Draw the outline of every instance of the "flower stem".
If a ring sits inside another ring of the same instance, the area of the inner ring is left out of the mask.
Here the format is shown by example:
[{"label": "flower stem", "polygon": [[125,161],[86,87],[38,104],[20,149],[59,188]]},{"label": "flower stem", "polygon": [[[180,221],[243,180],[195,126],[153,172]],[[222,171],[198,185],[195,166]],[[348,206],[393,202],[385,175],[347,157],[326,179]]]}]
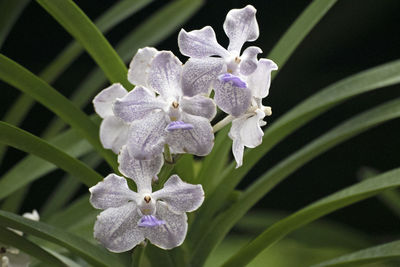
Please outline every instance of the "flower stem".
[{"label": "flower stem", "polygon": [[225,126],[231,122],[236,118],[231,115],[226,116],[224,119],[223,119],[217,123],[213,126],[213,132],[215,133],[220,130]]}]

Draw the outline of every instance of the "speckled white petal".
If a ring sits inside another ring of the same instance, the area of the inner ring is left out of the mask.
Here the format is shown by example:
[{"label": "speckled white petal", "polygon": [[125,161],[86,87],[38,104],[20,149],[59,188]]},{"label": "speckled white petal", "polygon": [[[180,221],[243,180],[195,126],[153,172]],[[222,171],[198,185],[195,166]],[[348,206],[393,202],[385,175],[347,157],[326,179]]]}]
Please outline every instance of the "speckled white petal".
[{"label": "speckled white petal", "polygon": [[90,198],[90,202],[94,208],[99,209],[116,208],[124,205],[129,202],[134,201],[138,198],[137,194],[129,189],[126,179],[120,176],[113,174],[109,174],[104,180],[89,188],[91,194]]},{"label": "speckled white petal", "polygon": [[170,147],[173,153],[188,153],[193,154],[199,156],[204,156],[210,153],[214,144],[214,136],[210,122],[205,118],[184,113],[182,120],[186,123],[193,125],[193,129],[187,130],[176,130],[169,132],[166,136],[166,140]]},{"label": "speckled white petal", "polygon": [[131,156],[128,151],[126,146],[122,148],[122,149],[118,157],[119,167],[119,171],[124,175],[132,179],[136,184],[139,192],[151,192],[152,190],[151,184],[153,178],[157,176],[160,171],[164,161],[162,154],[160,154],[151,160],[138,160]]},{"label": "speckled white petal", "polygon": [[147,79],[150,68],[151,62],[154,57],[158,51],[154,48],[150,47],[144,47],[146,48],[139,49],[137,53],[135,55],[130,63],[128,73],[128,79],[132,84],[146,86],[147,83]]},{"label": "speckled white petal", "polygon": [[93,100],[94,108],[96,112],[100,117],[104,118],[108,116],[113,116],[114,114],[113,113],[112,106],[115,100],[124,96],[128,93],[124,87],[120,84],[116,83],[104,89],[98,94],[96,96]]},{"label": "speckled white petal", "polygon": [[170,51],[162,51],[157,53],[152,62],[149,73],[148,78],[148,83],[149,87],[161,95],[165,99],[172,97],[176,98],[182,94],[181,89],[181,84],[182,64],[178,58]]},{"label": "speckled white petal", "polygon": [[204,96],[198,95],[197,95],[193,97],[182,97],[180,101],[180,104],[183,111],[192,115],[199,116],[206,118],[211,121],[215,116],[216,114],[216,106],[213,100],[210,98]]},{"label": "speckled white petal", "polygon": [[182,80],[182,90],[184,95],[189,96],[193,96],[199,94],[204,94],[208,95],[210,91],[212,82],[216,79],[221,72],[225,63],[223,59],[219,58],[209,57],[211,58],[203,58],[201,59],[191,58],[185,63],[183,67]]},{"label": "speckled white petal", "polygon": [[142,160],[147,160],[152,159],[161,153],[162,153],[165,142],[165,137],[166,133],[165,128],[168,126],[166,114],[162,111],[157,111],[147,115],[143,119],[132,122],[130,127],[129,134],[129,138],[127,146],[129,152],[131,156],[137,159]]},{"label": "speckled white petal", "polygon": [[109,116],[104,119],[101,123],[100,128],[100,140],[104,148],[108,149],[112,149],[114,153],[118,154],[121,147],[127,143],[128,139],[128,135],[129,125],[125,123],[120,119],[114,116]]},{"label": "speckled white petal", "polygon": [[258,63],[257,56],[260,53],[262,53],[262,50],[260,48],[253,46],[246,48],[241,57],[240,68],[240,73],[243,75],[247,76],[253,73],[257,68]]},{"label": "speckled white petal", "polygon": [[196,185],[190,184],[184,182],[176,175],[172,175],[166,182],[163,188],[153,193],[152,196],[158,200],[161,200],[167,204],[169,209],[177,213],[181,213],[194,211],[200,207],[204,200],[204,192],[200,184]]},{"label": "speckled white petal", "polygon": [[214,99],[218,107],[225,112],[232,115],[236,117],[242,115],[249,108],[251,101],[251,92],[249,88],[244,88],[236,86],[231,82],[223,82],[218,80],[214,84],[214,88],[215,94]]},{"label": "speckled white petal", "polygon": [[140,86],[137,86],[130,92],[123,97],[116,100],[113,106],[114,115],[129,123],[130,122],[141,119],[145,116],[151,112],[156,109],[161,109],[164,107],[165,103],[158,98],[156,98],[155,94],[150,92],[147,89]]},{"label": "speckled white petal", "polygon": [[261,109],[257,109],[255,114],[251,116],[247,116],[247,115],[232,121],[232,126],[229,135],[233,140],[235,139],[239,140],[245,146],[250,148],[254,148],[262,143],[262,138],[264,134],[261,128],[261,124],[264,125],[263,120],[265,113]]},{"label": "speckled white petal", "polygon": [[266,97],[269,93],[269,90],[271,82],[271,71],[276,70],[278,69],[277,65],[271,60],[267,59],[260,59],[258,63],[257,69],[249,76],[247,81],[248,85],[252,92],[252,95],[257,98],[262,98]]},{"label": "speckled white petal", "polygon": [[203,58],[215,55],[218,55],[222,57],[229,57],[229,53],[222,46],[218,44],[215,33],[212,27],[206,26],[199,30],[194,30],[187,33],[183,28],[180,32],[178,36],[178,45],[181,53],[186,56],[194,58]]},{"label": "speckled white petal", "polygon": [[135,202],[131,202],[117,208],[109,208],[99,214],[94,227],[94,238],[110,251],[118,253],[130,250],[144,240],[143,231],[137,225],[140,218]]},{"label": "speckled white petal", "polygon": [[163,225],[152,227],[142,228],[144,232],[145,237],[153,244],[163,249],[171,249],[175,247],[180,246],[183,242],[186,236],[187,230],[187,217],[185,213],[177,214],[168,209],[168,205],[158,200],[156,208],[156,215],[157,219],[165,221],[165,224]]},{"label": "speckled white petal", "polygon": [[259,35],[259,30],[257,21],[255,16],[256,10],[253,6],[249,5],[241,9],[233,9],[228,12],[226,19],[223,26],[224,30],[230,41],[228,51],[234,51],[238,54],[240,54],[240,51],[244,43],[248,41],[253,41],[257,39]]}]

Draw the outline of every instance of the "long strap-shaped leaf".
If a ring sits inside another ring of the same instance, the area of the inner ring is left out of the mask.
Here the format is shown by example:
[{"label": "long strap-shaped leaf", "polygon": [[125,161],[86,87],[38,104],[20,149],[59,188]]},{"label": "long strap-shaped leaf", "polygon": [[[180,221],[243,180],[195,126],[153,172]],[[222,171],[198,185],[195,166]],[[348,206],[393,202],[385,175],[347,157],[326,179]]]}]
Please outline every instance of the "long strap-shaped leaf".
[{"label": "long strap-shaped leaf", "polygon": [[239,199],[227,210],[216,218],[208,222],[208,229],[203,232],[203,237],[195,243],[195,250],[193,255],[193,259],[205,259],[208,255],[223,238],[239,219],[258,201],[274,187],[296,170],[317,156],[338,144],[368,129],[391,119],[400,117],[400,99],[396,99],[372,109],[346,121],[312,142],[287,158],[274,167],[255,181],[249,188],[244,191]]},{"label": "long strap-shaped leaf", "polygon": [[379,261],[387,260],[391,259],[400,258],[400,240],[396,241],[377,246],[372,247],[355,252],[342,256],[311,266],[312,267],[345,266],[352,266],[362,264],[368,264]]},{"label": "long strap-shaped leaf", "polygon": [[3,122],[0,122],[0,142],[11,146],[26,152],[33,154],[53,163],[82,181],[85,185],[91,186],[102,180],[102,176],[92,169],[80,161],[72,157],[43,140],[29,133],[18,128]]},{"label": "long strap-shaped leaf", "polygon": [[103,71],[108,78],[113,83],[118,82],[124,85],[128,89],[132,88],[132,86],[127,79],[127,70],[124,63],[109,43],[94,24],[76,4],[70,0],[37,0],[37,2],[67,30],[87,51]]},{"label": "long strap-shaped leaf", "polygon": [[90,142],[93,146],[107,161],[115,170],[117,169],[115,155],[110,151],[103,148],[99,140],[98,133],[98,127],[90,120],[88,116],[52,87],[29,71],[10,59],[0,54],[0,79],[1,79],[33,97],[39,102],[51,110],[72,127],[77,130],[80,134]]},{"label": "long strap-shaped leaf", "polygon": [[36,222],[8,212],[0,211],[0,225],[21,231],[57,244],[64,247],[80,256],[89,263],[95,266],[103,266],[107,267],[112,266],[121,267],[126,266],[123,256],[106,251],[106,250],[94,245],[83,239],[77,236],[42,222]]},{"label": "long strap-shaped leaf", "polygon": [[249,244],[243,248],[226,262],[223,266],[243,266],[250,262],[253,258],[261,252],[280,240],[291,232],[321,217],[334,211],[370,197],[374,196],[385,190],[400,186],[400,168],[398,168],[376,177],[356,184],[331,195],[316,202],[306,207],[286,218],[276,223],[270,227]]},{"label": "long strap-shaped leaf", "polygon": [[400,81],[400,59],[362,72],[331,85],[310,97],[292,109],[266,128],[262,144],[255,148],[246,151],[244,157],[244,163],[242,167],[235,169],[235,164],[233,161],[226,170],[220,183],[211,195],[206,199],[198,213],[197,218],[193,225],[192,229],[196,229],[195,235],[191,238],[196,242],[202,235],[201,233],[208,227],[208,223],[216,212],[220,207],[219,203],[224,203],[230,193],[251,169],[266,153],[287,136],[314,118],[337,105],[345,100],[357,95],[373,90],[399,83]]},{"label": "long strap-shaped leaf", "polygon": [[12,231],[2,227],[0,227],[0,242],[19,249],[28,254],[42,261],[43,262],[47,263],[51,266],[57,266],[66,267],[67,265],[57,258],[39,246]]},{"label": "long strap-shaped leaf", "polygon": [[14,24],[22,11],[29,2],[29,0],[15,0],[11,1],[1,1],[0,4],[0,49],[5,39]]}]

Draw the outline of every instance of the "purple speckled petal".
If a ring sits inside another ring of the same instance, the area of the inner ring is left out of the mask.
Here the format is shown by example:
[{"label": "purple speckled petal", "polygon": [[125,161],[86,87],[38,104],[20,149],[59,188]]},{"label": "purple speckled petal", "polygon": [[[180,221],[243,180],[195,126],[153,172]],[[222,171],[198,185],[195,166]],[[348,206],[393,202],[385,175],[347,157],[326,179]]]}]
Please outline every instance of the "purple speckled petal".
[{"label": "purple speckled petal", "polygon": [[140,220],[138,224],[139,227],[153,227],[163,225],[165,224],[165,221],[161,220],[158,220],[155,216],[151,215],[144,215]]},{"label": "purple speckled petal", "polygon": [[154,48],[150,47],[144,47],[146,48],[139,49],[137,53],[135,55],[130,63],[128,73],[128,80],[133,84],[137,85],[146,86],[147,84],[147,79],[150,68],[151,62],[154,57],[158,51]]},{"label": "purple speckled petal", "polygon": [[233,9],[228,12],[226,19],[223,26],[224,30],[230,41],[228,51],[234,51],[238,54],[240,54],[240,51],[244,43],[248,41],[253,41],[257,39],[259,35],[259,30],[257,21],[255,16],[256,10],[253,6],[249,5],[241,9]]},{"label": "purple speckled petal", "polygon": [[210,98],[204,96],[198,95],[197,95],[193,97],[187,97],[185,96],[181,98],[180,104],[183,111],[189,114],[206,118],[211,121],[215,116],[216,114],[216,106],[214,101]]},{"label": "purple speckled petal", "polygon": [[94,227],[94,238],[110,251],[118,253],[128,251],[130,250],[144,240],[144,233],[141,228],[139,228],[137,224],[141,217],[138,212],[136,204],[133,201],[117,208],[109,208],[99,214]]},{"label": "purple speckled petal", "polygon": [[103,118],[114,115],[112,108],[113,103],[116,99],[124,96],[128,93],[124,87],[120,84],[119,83],[115,83],[101,91],[93,100],[94,108],[97,114],[102,118]]},{"label": "purple speckled petal", "polygon": [[188,123],[194,126],[194,128],[190,130],[176,130],[171,132],[167,132],[166,139],[167,144],[170,146],[171,152],[176,153],[188,153],[193,154],[199,156],[204,156],[210,153],[212,149],[214,142],[214,135],[212,131],[212,128],[208,119],[198,116],[194,116],[183,112],[182,120],[186,123]]},{"label": "purple speckled petal", "polygon": [[157,226],[151,227],[147,227],[139,228],[143,230],[145,238],[146,238],[153,244],[163,249],[171,249],[178,246],[182,244],[186,236],[187,230],[187,217],[185,213],[177,214],[173,212],[168,208],[167,204],[159,201],[157,203],[155,216],[161,220],[165,221],[165,224]]},{"label": "purple speckled petal", "polygon": [[132,179],[136,183],[138,192],[151,192],[152,190],[151,184],[153,179],[160,171],[164,161],[162,154],[157,155],[154,159],[148,160],[138,160],[130,155],[126,146],[124,146],[121,151],[118,157],[119,169],[120,172],[127,177]]},{"label": "purple speckled petal", "polygon": [[192,96],[200,94],[208,95],[210,92],[212,83],[218,76],[221,72],[225,63],[223,59],[219,58],[210,57],[208,58],[197,59],[195,58],[191,58],[185,63],[183,67],[182,78],[182,91],[185,96]]},{"label": "purple speckled petal", "polygon": [[186,123],[182,121],[172,121],[171,124],[170,122],[166,128],[167,131],[169,132],[177,130],[190,130],[194,128],[194,126],[190,124]]},{"label": "purple speckled petal", "polygon": [[262,98],[266,97],[269,93],[269,90],[271,82],[271,72],[278,69],[277,65],[271,60],[267,59],[260,59],[257,68],[254,73],[253,73],[249,76],[248,77],[248,85],[252,92],[252,95],[257,98]]},{"label": "purple speckled petal", "polygon": [[151,112],[156,109],[161,109],[165,106],[165,102],[160,100],[162,99],[156,98],[155,94],[148,91],[147,89],[140,86],[136,86],[133,90],[123,97],[116,100],[113,106],[113,110],[115,115],[123,120],[128,123],[137,120],[141,119]]},{"label": "purple speckled petal", "polygon": [[162,51],[158,52],[152,61],[148,77],[148,85],[165,99],[167,99],[170,97],[176,98],[182,94],[181,88],[181,84],[182,64],[178,58],[170,51]]},{"label": "purple speckled petal", "polygon": [[[218,80],[214,83],[214,87],[215,93],[214,99],[218,107],[225,112],[234,116],[239,116],[246,112],[249,107],[251,103],[251,92],[249,88],[239,86],[235,86],[234,81],[234,77],[230,81],[226,82]],[[239,82],[236,82],[236,84],[243,85]]]},{"label": "purple speckled petal", "polygon": [[165,136],[167,132],[165,129],[167,125],[167,119],[166,114],[162,111],[157,111],[147,115],[147,116],[140,120],[134,121],[131,124],[129,131],[129,137],[127,147],[130,155],[135,158],[141,160],[147,160],[152,159],[162,153],[165,142]]},{"label": "purple speckled petal", "polygon": [[220,81],[224,83],[230,83],[234,86],[240,88],[247,88],[247,86],[246,82],[241,79],[241,78],[230,73],[225,73],[218,76],[219,81]]},{"label": "purple speckled petal", "polygon": [[184,182],[176,175],[172,175],[166,182],[163,188],[153,193],[152,196],[158,200],[161,200],[167,204],[169,209],[177,213],[181,213],[194,211],[200,207],[204,200],[204,192],[201,185],[195,185]]},{"label": "purple speckled petal", "polygon": [[115,154],[118,154],[122,146],[126,144],[128,140],[129,125],[124,122],[120,119],[114,116],[109,116],[104,119],[101,123],[100,128],[100,140],[104,148],[108,149],[112,149]]},{"label": "purple speckled petal", "polygon": [[225,48],[218,44],[215,33],[212,27],[206,26],[199,30],[194,30],[187,33],[183,28],[180,32],[178,36],[178,45],[181,53],[186,56],[194,58],[203,58],[215,55],[218,55],[222,57],[228,57],[229,55]]},{"label": "purple speckled petal", "polygon": [[117,208],[124,205],[132,201],[137,201],[138,195],[136,192],[130,190],[127,184],[126,179],[120,176],[113,174],[109,174],[104,180],[89,188],[91,194],[90,201],[91,205],[97,209]]},{"label": "purple speckled petal", "polygon": [[253,46],[246,48],[241,57],[240,68],[240,72],[241,74],[246,76],[252,74],[257,68],[258,63],[257,56],[259,54],[263,52],[260,48]]}]

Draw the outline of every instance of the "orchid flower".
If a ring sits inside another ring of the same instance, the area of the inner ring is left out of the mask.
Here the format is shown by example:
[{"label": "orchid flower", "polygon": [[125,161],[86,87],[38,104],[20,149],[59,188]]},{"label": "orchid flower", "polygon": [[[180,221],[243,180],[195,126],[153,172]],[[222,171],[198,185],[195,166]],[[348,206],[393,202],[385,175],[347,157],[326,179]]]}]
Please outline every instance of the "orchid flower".
[{"label": "orchid flower", "polygon": [[152,192],[151,181],[160,170],[163,163],[163,157],[159,155],[153,159],[140,161],[130,156],[127,147],[123,147],[119,156],[120,171],[135,182],[137,186],[137,192],[132,191],[128,186],[126,179],[120,176],[113,174],[108,175],[105,179],[89,189],[91,193],[90,202],[95,208],[104,210],[97,218],[94,228],[94,236],[104,247],[113,252],[122,252],[130,250],[146,239],[158,247],[165,249],[171,249],[182,244],[185,238],[188,226],[186,213],[196,210],[202,203],[204,199],[204,192],[201,185],[193,185],[183,182],[177,175],[173,175],[165,182],[164,187],[160,190]]},{"label": "orchid flower", "polygon": [[207,97],[207,88],[200,90],[194,90],[193,79],[194,73],[183,73],[182,63],[169,51],[152,51],[148,49],[139,51],[135,57],[141,60],[133,60],[128,74],[128,79],[136,84],[136,88],[113,103],[113,114],[130,125],[127,146],[132,156],[141,160],[148,160],[162,153],[165,144],[169,145],[172,153],[189,153],[201,156],[207,155],[212,150],[214,138],[210,121],[216,115],[216,107],[214,101]]}]

